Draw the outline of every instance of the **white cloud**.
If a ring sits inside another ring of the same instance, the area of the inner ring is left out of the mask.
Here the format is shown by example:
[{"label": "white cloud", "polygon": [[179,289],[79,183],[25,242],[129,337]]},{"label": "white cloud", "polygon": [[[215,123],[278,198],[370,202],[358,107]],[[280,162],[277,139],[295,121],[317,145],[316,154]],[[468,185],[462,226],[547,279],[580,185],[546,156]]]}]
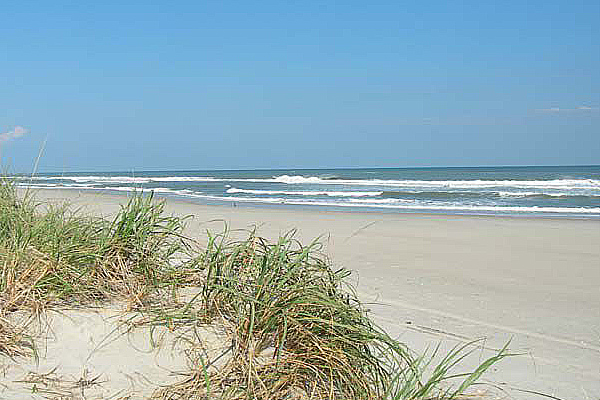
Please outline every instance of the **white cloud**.
[{"label": "white cloud", "polygon": [[6,142],[6,141],[17,138],[21,137],[25,134],[28,133],[28,130],[21,126],[16,126],[11,130],[9,131],[4,133],[0,133],[0,143]]},{"label": "white cloud", "polygon": [[566,108],[554,107],[542,109],[537,109],[536,111],[542,112],[553,113],[574,112],[583,111],[597,111],[600,109],[599,107],[587,106],[579,106],[575,108]]}]

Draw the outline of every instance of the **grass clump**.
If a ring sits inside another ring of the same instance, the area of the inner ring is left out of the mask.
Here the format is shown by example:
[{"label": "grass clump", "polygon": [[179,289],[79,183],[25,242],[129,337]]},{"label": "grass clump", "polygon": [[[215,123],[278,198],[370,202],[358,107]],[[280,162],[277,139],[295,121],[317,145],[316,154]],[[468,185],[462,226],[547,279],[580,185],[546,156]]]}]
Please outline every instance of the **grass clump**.
[{"label": "grass clump", "polygon": [[73,210],[66,205],[37,204],[28,192],[20,198],[13,182],[4,179],[0,184],[0,351],[10,355],[17,355],[27,351],[31,346],[24,347],[24,331],[8,324],[10,312],[26,310],[36,313],[49,306],[64,304],[83,304],[115,298],[125,299],[135,305],[140,305],[158,291],[172,273],[172,268],[169,261],[175,252],[187,251],[187,246],[180,234],[183,224],[180,218],[163,216],[163,204],[154,202],[151,196],[145,197],[138,195],[133,196],[112,221],[87,216],[77,210]]},{"label": "grass clump", "polygon": [[183,223],[180,218],[163,215],[163,203],[156,203],[151,196],[133,195],[112,221],[87,216],[65,205],[37,204],[26,194],[23,198],[19,198],[13,185],[6,181],[1,184],[0,199],[0,262],[2,266],[0,285],[3,307],[8,310],[25,306],[36,307],[58,302],[103,300],[119,295],[140,302],[156,288],[160,286],[171,271],[169,260],[175,253],[186,250],[185,240],[180,236]]},{"label": "grass clump", "polygon": [[[34,313],[46,307],[115,299],[127,300],[146,317],[144,324],[166,325],[173,330],[212,324],[222,326],[229,335],[231,343],[221,356],[210,359],[193,350],[203,345],[199,336],[189,338],[190,354],[195,354],[192,368],[185,380],[157,391],[153,398],[176,399],[449,399],[458,397],[491,365],[507,355],[505,348],[471,373],[454,375],[451,371],[469,354],[468,345],[455,349],[434,366],[430,365],[432,357],[416,356],[402,343],[392,338],[374,324],[346,280],[350,272],[344,269],[333,270],[329,261],[321,253],[322,244],[318,240],[304,247],[290,231],[273,244],[251,232],[245,240],[232,241],[227,234],[209,235],[207,245],[199,251],[197,244],[182,235],[183,219],[164,215],[164,203],[136,193],[111,221],[90,217],[68,207],[35,203],[30,195],[19,197],[12,182],[2,181],[0,186],[0,352],[12,356],[22,355],[33,348],[24,331],[10,324],[9,313],[26,309]],[[174,294],[188,287],[196,293],[183,302],[177,302],[177,296],[164,296],[167,288]],[[189,261],[174,267],[173,260],[184,255]],[[461,379],[454,388],[443,384],[450,378]]]},{"label": "grass clump", "polygon": [[[453,374],[453,370],[472,350],[473,342],[456,348],[432,366],[433,360],[437,359],[438,351],[428,357],[415,355],[405,345],[391,337],[373,323],[346,279],[351,273],[344,269],[333,270],[328,260],[320,253],[322,245],[318,240],[306,246],[294,239],[294,231],[284,235],[275,243],[271,243],[252,232],[244,241],[230,241],[227,234],[210,235],[206,249],[196,260],[195,267],[206,272],[202,288],[195,297],[172,313],[162,314],[154,322],[172,323],[193,320],[203,323],[223,323],[228,327],[232,339],[227,363],[219,369],[207,369],[215,360],[200,359],[189,379],[160,391],[156,398],[174,400],[191,398],[205,399],[452,399],[462,394],[491,365],[506,356],[506,347],[472,372],[464,374]],[[459,381],[455,386],[446,384],[450,379]]]},{"label": "grass clump", "polygon": [[205,398],[209,398],[208,387],[212,387],[213,395],[228,393],[227,398],[261,398],[268,399],[287,398],[294,394],[317,398],[373,398],[381,393],[385,379],[385,367],[377,356],[377,341],[382,340],[356,298],[343,290],[343,283],[349,272],[344,270],[332,271],[326,260],[315,255],[321,245],[317,241],[305,247],[293,239],[292,233],[281,237],[277,243],[271,244],[251,233],[247,240],[227,244],[225,235],[211,237],[206,251],[200,258],[199,267],[206,269],[206,281],[195,306],[208,321],[218,319],[227,321],[233,334],[230,362],[222,370],[209,376],[210,385],[206,385],[204,376],[196,383],[205,386]]}]

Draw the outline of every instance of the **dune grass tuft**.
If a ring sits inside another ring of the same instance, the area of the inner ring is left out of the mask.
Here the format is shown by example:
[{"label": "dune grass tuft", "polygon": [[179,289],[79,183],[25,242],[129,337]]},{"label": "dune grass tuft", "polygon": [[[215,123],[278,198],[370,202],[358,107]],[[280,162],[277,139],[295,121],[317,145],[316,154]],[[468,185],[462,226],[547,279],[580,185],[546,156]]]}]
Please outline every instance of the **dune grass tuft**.
[{"label": "dune grass tuft", "polygon": [[[194,372],[185,381],[159,391],[156,398],[173,400],[190,398],[209,399],[450,399],[461,395],[487,368],[507,355],[506,347],[471,373],[455,374],[454,369],[472,351],[474,342],[456,348],[432,366],[438,351],[428,357],[416,355],[402,343],[392,338],[373,323],[346,279],[351,273],[344,269],[333,270],[327,258],[320,252],[322,244],[316,241],[306,246],[294,239],[294,231],[284,235],[275,243],[270,243],[252,231],[244,241],[230,241],[227,234],[209,235],[207,248],[196,260],[195,267],[205,272],[205,282],[196,296],[170,313],[162,313],[153,321],[174,324],[195,321],[200,324],[215,322],[228,326],[232,339],[227,363],[219,369],[207,369],[215,360],[202,359],[197,362]],[[458,381],[452,386],[450,380]]]},{"label": "dune grass tuft", "polygon": [[84,304],[118,298],[127,300],[133,305],[140,305],[161,286],[166,278],[172,275],[169,260],[175,252],[187,251],[187,246],[180,233],[184,223],[180,218],[163,216],[163,204],[154,202],[151,196],[134,195],[111,222],[88,216],[63,204],[37,204],[29,193],[19,198],[13,182],[5,179],[0,184],[0,333],[0,350],[7,354],[19,354],[32,346],[23,346],[26,342],[23,330],[9,324],[8,317],[11,312],[25,310],[36,313],[49,306],[64,304]]},{"label": "dune grass tuft", "polygon": [[[400,342],[392,338],[373,323],[346,278],[351,273],[344,269],[333,270],[331,264],[321,252],[322,245],[318,240],[304,247],[290,231],[273,244],[251,231],[245,240],[232,241],[227,232],[208,236],[208,244],[203,248],[182,235],[184,219],[164,215],[164,204],[140,193],[134,194],[111,221],[88,216],[66,205],[39,204],[28,194],[19,197],[12,181],[5,180],[0,183],[0,354],[18,356],[35,351],[26,329],[11,324],[10,313],[26,310],[34,314],[45,308],[118,299],[127,301],[145,317],[144,324],[166,325],[172,330],[214,324],[224,327],[230,336],[230,344],[217,368],[217,360],[197,355],[186,379],[156,392],[153,398],[162,399],[449,399],[458,397],[492,365],[507,355],[506,347],[468,374],[454,374],[454,370],[469,352],[470,344],[456,348],[432,366],[437,354],[428,357],[416,355]],[[175,294],[185,287],[194,289],[195,295],[179,303]],[[190,351],[203,345],[197,336],[189,340]],[[450,378],[459,380],[454,386],[447,384]]]},{"label": "dune grass tuft", "polygon": [[186,306],[199,310],[199,315],[208,322],[214,319],[227,321],[233,334],[230,362],[221,370],[199,380],[209,398],[208,387],[212,387],[213,395],[224,395],[232,386],[237,389],[226,398],[287,398],[294,393],[315,398],[373,398],[382,392],[386,376],[385,367],[377,356],[379,346],[384,344],[383,335],[374,328],[356,297],[343,289],[344,279],[350,274],[345,270],[332,271],[325,259],[316,254],[321,245],[318,241],[304,247],[293,238],[293,232],[282,237],[273,245],[252,232],[247,240],[228,244],[226,234],[210,237],[207,249],[199,258],[198,267],[206,271],[206,279],[199,296]]}]

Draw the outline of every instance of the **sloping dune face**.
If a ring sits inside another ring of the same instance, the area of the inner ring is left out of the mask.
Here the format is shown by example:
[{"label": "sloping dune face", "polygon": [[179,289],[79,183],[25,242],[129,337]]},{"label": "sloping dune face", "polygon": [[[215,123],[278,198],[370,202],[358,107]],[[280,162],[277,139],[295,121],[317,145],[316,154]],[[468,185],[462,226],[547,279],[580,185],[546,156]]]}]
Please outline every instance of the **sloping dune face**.
[{"label": "sloping dune face", "polygon": [[[7,357],[0,360],[0,368],[3,372],[0,398],[10,400],[59,398],[65,400],[92,399],[148,398],[160,386],[172,384],[181,379],[181,374],[189,370],[190,353],[186,351],[185,334],[180,331],[175,333],[165,327],[135,327],[136,320],[141,315],[123,311],[123,307],[109,306],[97,309],[77,309],[48,311],[30,323],[29,332],[35,335],[37,357],[17,358],[12,360]],[[216,328],[204,327],[187,333],[201,336],[205,348],[197,350],[207,353],[218,352],[224,345],[224,337]],[[14,315],[16,319],[25,315]]]}]

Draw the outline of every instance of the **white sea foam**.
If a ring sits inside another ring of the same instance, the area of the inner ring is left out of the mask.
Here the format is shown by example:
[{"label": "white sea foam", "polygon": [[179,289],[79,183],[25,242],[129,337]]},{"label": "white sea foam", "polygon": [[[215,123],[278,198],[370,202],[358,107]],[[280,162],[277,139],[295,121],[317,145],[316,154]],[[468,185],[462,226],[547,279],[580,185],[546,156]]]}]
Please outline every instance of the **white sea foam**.
[{"label": "white sea foam", "polygon": [[412,188],[416,187],[433,188],[462,188],[460,189],[477,188],[511,187],[518,188],[536,188],[575,189],[596,189],[600,190],[600,180],[586,179],[565,179],[543,180],[432,180],[382,180],[378,179],[368,180],[329,180],[316,177],[308,177],[283,175],[274,178],[275,182],[291,184],[316,184],[339,185],[383,186],[402,187]]},{"label": "white sea foam", "polygon": [[348,202],[356,204],[356,203],[365,204],[390,204],[411,203],[415,203],[415,200],[399,199],[391,198],[388,198],[384,199],[349,199]]},{"label": "white sea foam", "polygon": [[[132,186],[123,186],[103,187],[88,185],[68,185],[48,183],[46,184],[19,184],[18,186],[36,189],[75,189],[95,191],[114,191],[133,192],[140,191],[140,189]],[[157,193],[164,193],[170,195],[182,196],[186,197],[195,196],[202,193],[200,192],[195,192],[188,190],[175,190],[167,188],[154,188],[150,190]]]},{"label": "white sea foam", "polygon": [[504,197],[519,197],[540,196],[561,197],[565,197],[573,194],[561,193],[536,192],[512,192],[498,191],[500,192],[496,192],[499,196]]},{"label": "white sea foam", "polygon": [[[281,197],[263,197],[257,198],[230,196],[214,196],[188,190],[175,190],[167,188],[155,188],[154,191],[171,195],[226,202],[237,202],[260,203],[317,206],[356,207],[386,208],[393,209],[424,211],[443,211],[476,213],[480,212],[503,213],[540,213],[563,214],[595,214],[600,216],[600,208],[572,207],[516,206],[500,206],[470,205],[451,203],[440,203],[432,204],[411,200],[387,199],[356,199],[352,198],[344,201],[324,201],[309,199],[293,199]],[[49,183],[51,184],[19,185],[35,188],[58,189],[73,189],[122,191],[131,192],[137,189],[131,186],[125,186],[105,188],[94,186],[65,187]]]},{"label": "white sea foam", "polygon": [[128,183],[135,184],[155,182],[215,182],[224,181],[228,179],[224,179],[209,177],[185,177],[181,176],[161,177],[139,177],[117,176],[56,176],[52,177],[44,176],[37,176],[39,177],[27,178],[22,178],[23,180],[27,179],[38,180],[58,180],[80,182],[116,183]]},{"label": "white sea foam", "polygon": [[32,178],[23,178],[23,180],[27,179],[28,180],[30,179],[34,181],[43,181],[52,180],[71,181],[80,183],[95,182],[100,184],[105,183],[145,183],[150,182],[149,178],[139,178],[123,176],[116,176],[112,177],[102,176],[57,176],[53,177],[43,176],[36,176]]},{"label": "white sea foam", "polygon": [[551,189],[570,190],[577,189],[600,190],[600,180],[588,179],[523,180],[388,180],[374,179],[370,180],[328,179],[312,176],[308,177],[300,176],[281,175],[270,178],[228,178],[179,176],[157,177],[99,176],[68,176],[21,178],[25,180],[68,180],[79,183],[95,182],[100,183],[114,183],[137,184],[156,182],[230,182],[281,183],[291,185],[297,185],[302,184],[368,186],[410,188],[447,189],[463,189],[496,188],[501,187],[523,189]]},{"label": "white sea foam", "polygon": [[513,206],[492,206],[470,205],[446,204],[433,205],[429,204],[420,204],[417,202],[409,200],[387,199],[364,200],[360,199],[352,199],[348,202],[319,201],[283,198],[262,198],[230,197],[203,195],[194,195],[194,197],[212,200],[231,202],[268,203],[274,203],[292,205],[327,206],[342,207],[357,207],[386,208],[408,210],[420,210],[466,212],[483,212],[542,213],[581,214],[596,214],[600,215],[600,208],[570,207],[543,207],[533,206],[529,207]]},{"label": "white sea foam", "polygon": [[383,195],[382,191],[373,192],[361,191],[354,191],[350,192],[344,191],[289,191],[267,190],[254,190],[234,188],[230,188],[225,192],[230,193],[241,193],[261,195],[288,195],[311,196],[319,196],[342,197],[371,197]]}]

